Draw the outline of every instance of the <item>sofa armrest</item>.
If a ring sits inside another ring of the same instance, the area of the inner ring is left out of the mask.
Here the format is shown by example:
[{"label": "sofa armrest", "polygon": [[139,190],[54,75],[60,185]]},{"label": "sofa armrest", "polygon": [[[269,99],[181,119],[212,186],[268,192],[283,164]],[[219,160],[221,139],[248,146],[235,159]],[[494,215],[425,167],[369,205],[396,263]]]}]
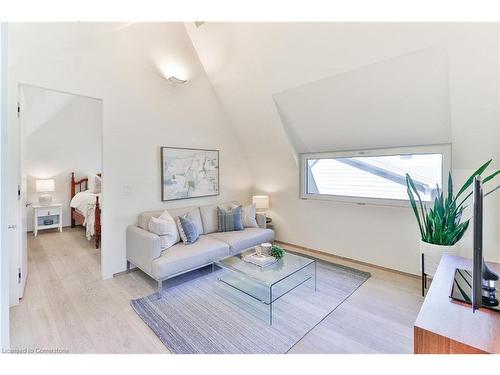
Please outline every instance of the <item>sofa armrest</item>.
[{"label": "sofa armrest", "polygon": [[267,218],[265,214],[261,213],[257,213],[256,216],[257,225],[261,228],[263,228],[265,229],[267,224],[266,223]]},{"label": "sofa armrest", "polygon": [[152,261],[161,255],[160,239],[158,235],[147,231],[134,225],[132,225],[127,227],[126,236],[126,259],[149,275],[152,276]]}]

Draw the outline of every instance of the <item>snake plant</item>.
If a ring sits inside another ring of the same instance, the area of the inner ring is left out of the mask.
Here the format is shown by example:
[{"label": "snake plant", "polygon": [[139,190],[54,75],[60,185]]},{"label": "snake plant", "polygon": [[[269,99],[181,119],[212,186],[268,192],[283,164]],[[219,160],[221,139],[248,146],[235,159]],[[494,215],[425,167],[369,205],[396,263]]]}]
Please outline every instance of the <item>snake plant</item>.
[{"label": "snake plant", "polygon": [[[422,201],[419,193],[410,175],[406,174],[407,191],[410,203],[416,218],[420,232],[422,241],[432,244],[450,246],[458,242],[463,236],[467,230],[470,219],[461,222],[463,213],[467,206],[466,204],[472,193],[470,189],[475,177],[482,175],[488,167],[492,161],[491,159],[473,173],[462,186],[456,195],[454,194],[452,176],[450,171],[448,178],[448,186],[446,195],[437,186],[437,193],[434,199],[432,208],[428,208]],[[500,173],[500,169],[493,173],[483,179],[484,184],[496,177]],[[500,187],[500,185],[483,195],[487,196]]]}]

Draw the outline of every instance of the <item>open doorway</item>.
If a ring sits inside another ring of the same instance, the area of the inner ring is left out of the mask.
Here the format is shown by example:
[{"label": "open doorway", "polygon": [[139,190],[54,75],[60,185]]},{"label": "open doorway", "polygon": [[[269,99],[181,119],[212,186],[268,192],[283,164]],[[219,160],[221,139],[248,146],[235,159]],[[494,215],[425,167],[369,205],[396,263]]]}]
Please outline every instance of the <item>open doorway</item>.
[{"label": "open doorway", "polygon": [[[21,171],[20,207],[22,220],[20,265],[22,275],[20,297],[24,294],[23,289],[32,266],[34,274],[42,268],[50,267],[54,277],[68,277],[64,272],[75,271],[83,264],[85,269],[78,272],[95,275],[100,278],[101,253],[100,248],[102,200],[101,190],[102,152],[102,100],[28,85],[20,85]],[[25,289],[30,287],[29,281]]]}]

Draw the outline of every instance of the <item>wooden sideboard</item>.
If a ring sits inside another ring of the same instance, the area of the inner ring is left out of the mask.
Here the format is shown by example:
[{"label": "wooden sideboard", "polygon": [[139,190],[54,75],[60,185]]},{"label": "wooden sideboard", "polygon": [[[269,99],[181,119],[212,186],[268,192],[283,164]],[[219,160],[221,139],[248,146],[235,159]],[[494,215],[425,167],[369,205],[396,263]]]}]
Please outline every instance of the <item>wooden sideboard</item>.
[{"label": "wooden sideboard", "polygon": [[[483,308],[477,310],[473,313],[470,305],[452,300],[449,296],[453,284],[455,268],[472,269],[472,260],[461,257],[445,255],[441,261],[429,289],[414,326],[414,354],[469,354],[500,353],[500,313]],[[500,264],[487,262],[490,268],[500,274]]]}]

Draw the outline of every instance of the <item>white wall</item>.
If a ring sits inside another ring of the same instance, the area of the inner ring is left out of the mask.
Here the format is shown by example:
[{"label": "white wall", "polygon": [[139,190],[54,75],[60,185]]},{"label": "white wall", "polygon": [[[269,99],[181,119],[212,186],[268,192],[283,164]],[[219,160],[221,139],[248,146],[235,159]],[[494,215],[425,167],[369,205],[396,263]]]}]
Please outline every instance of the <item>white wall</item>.
[{"label": "white wall", "polygon": [[[390,109],[403,103],[406,91],[400,92],[401,99],[394,102],[396,95],[388,95],[393,83],[390,79],[380,88],[378,97],[371,97],[371,105],[385,110],[365,110],[368,101],[335,119],[356,119],[354,123],[325,123],[329,113],[301,113],[302,117],[285,118],[289,122],[313,132],[308,144],[348,149],[417,144],[423,134],[429,139],[428,123],[422,124],[428,131],[418,135],[414,116],[429,121],[419,111],[432,114],[439,140],[448,139],[453,145],[453,172],[458,185],[483,162],[492,157],[498,166],[499,142],[498,86],[499,52],[498,24],[440,24],[272,23],[208,23],[197,29],[192,23],[185,25],[216,92],[243,142],[252,169],[254,192],[271,194],[271,208],[278,239],[415,274],[419,272],[418,231],[411,209],[360,205],[299,199],[299,172],[296,160],[297,137],[284,127],[274,100],[283,92],[296,90],[315,82],[332,79],[348,72],[359,71],[379,63],[435,49],[446,56],[444,69],[438,69],[440,84],[431,90],[445,89],[445,95],[423,91],[419,93],[421,100],[405,103],[405,112]],[[498,241],[498,198],[494,196],[486,202],[485,256],[489,259],[500,259]],[[343,87],[347,98],[357,98],[367,81]],[[402,131],[382,131],[387,120],[394,126],[400,126]],[[470,255],[470,234],[464,241],[463,255]],[[385,136],[373,139],[373,129],[379,130]],[[438,102],[428,102],[425,95],[432,95]],[[317,97],[306,97],[311,101],[322,99]],[[415,75],[422,76],[417,65]],[[326,135],[320,131],[329,125]],[[342,93],[336,93],[336,98],[342,98]],[[319,122],[325,126],[314,127]]]},{"label": "white wall", "polygon": [[[9,97],[16,98],[17,82],[103,99],[103,202],[102,273],[105,278],[125,269],[125,231],[127,225],[135,223],[139,212],[166,207],[206,204],[231,199],[248,200],[250,189],[250,176],[247,164],[240,151],[241,147],[222,110],[182,24],[178,23],[112,24],[73,23],[69,24],[10,24]],[[201,198],[168,204],[160,202],[160,146],[171,146],[220,149],[220,197]],[[169,70],[178,68],[185,70],[189,79],[188,85],[174,87],[160,76],[159,69]],[[14,134],[15,118],[14,105],[10,103],[9,125]],[[17,156],[13,152],[12,161]]]},{"label": "white wall", "polygon": [[[102,153],[102,102],[96,99],[75,95],[70,95],[33,87],[23,86],[23,93],[24,99],[22,120],[26,130],[26,156],[25,165],[27,176],[27,194],[28,202],[38,205],[38,198],[42,193],[36,193],[35,183],[37,179],[51,178],[55,180],[55,192],[51,193],[54,203],[61,203],[63,207],[63,226],[69,226],[71,222],[70,212],[71,172],[75,172],[75,179],[86,177],[88,173],[101,173]],[[33,231],[33,210],[28,208],[28,230]],[[46,119],[43,115],[47,110],[51,113]],[[57,100],[62,96],[70,100]],[[44,119],[43,123],[37,123],[40,118]],[[38,107],[37,103],[44,103],[42,107]]]},{"label": "white wall", "polygon": [[7,88],[7,77],[6,73],[7,59],[7,26],[3,22],[0,26],[0,143],[0,241],[0,349],[6,349],[10,347],[9,338],[9,261],[6,231],[7,223],[7,196],[6,192],[7,162],[7,110],[6,112],[7,100],[6,96]]}]

